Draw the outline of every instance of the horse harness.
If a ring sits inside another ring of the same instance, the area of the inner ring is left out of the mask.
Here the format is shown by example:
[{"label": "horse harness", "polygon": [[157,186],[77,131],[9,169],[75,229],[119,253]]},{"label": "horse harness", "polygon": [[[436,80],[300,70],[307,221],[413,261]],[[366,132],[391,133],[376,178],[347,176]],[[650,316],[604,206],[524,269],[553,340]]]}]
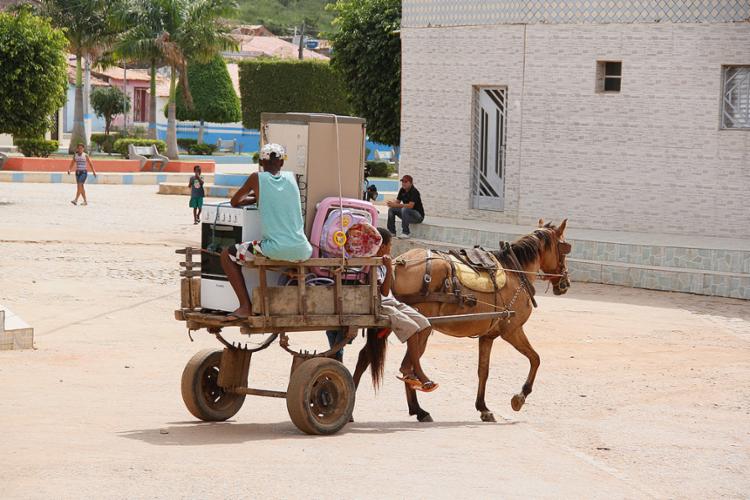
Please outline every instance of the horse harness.
[{"label": "horse harness", "polygon": [[[460,306],[473,307],[478,303],[476,296],[469,292],[465,293],[462,285],[457,275],[455,263],[451,256],[472,269],[478,274],[484,272],[488,273],[494,288],[494,310],[499,309],[497,303],[499,290],[495,279],[498,271],[502,270],[499,264],[499,257],[507,253],[509,262],[512,266],[511,271],[519,271],[519,285],[510,301],[506,304],[500,299],[504,310],[510,310],[523,289],[528,295],[534,307],[538,307],[534,298],[535,290],[523,271],[510,245],[506,244],[499,253],[490,252],[480,247],[443,252],[436,250],[427,250],[425,260],[426,267],[420,292],[416,294],[396,296],[400,300],[409,305],[430,302],[456,304]],[[432,264],[433,259],[440,259],[446,261],[450,267],[450,274],[444,281],[440,289],[436,291],[430,291]],[[405,261],[397,259],[395,265],[405,265]],[[495,319],[493,323],[491,329],[495,327],[499,319]]]}]

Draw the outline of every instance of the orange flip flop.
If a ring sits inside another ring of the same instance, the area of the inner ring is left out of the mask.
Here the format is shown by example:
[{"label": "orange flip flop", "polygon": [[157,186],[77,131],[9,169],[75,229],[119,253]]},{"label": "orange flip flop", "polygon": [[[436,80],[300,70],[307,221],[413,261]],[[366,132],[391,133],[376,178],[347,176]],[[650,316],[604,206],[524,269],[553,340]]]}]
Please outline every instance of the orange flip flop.
[{"label": "orange flip flop", "polygon": [[416,389],[422,392],[432,392],[438,388],[439,386],[440,385],[432,381],[428,381],[427,383],[421,384],[417,387],[413,387]]},{"label": "orange flip flop", "polygon": [[397,379],[402,381],[413,389],[421,390],[422,384],[414,375],[407,375],[403,376],[396,376]]}]

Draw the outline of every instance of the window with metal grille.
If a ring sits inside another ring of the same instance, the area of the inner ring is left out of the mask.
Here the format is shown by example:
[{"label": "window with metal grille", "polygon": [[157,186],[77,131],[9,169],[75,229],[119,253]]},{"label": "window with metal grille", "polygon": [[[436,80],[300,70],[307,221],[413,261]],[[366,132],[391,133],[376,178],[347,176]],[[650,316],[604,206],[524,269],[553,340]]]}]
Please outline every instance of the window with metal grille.
[{"label": "window with metal grille", "polygon": [[622,61],[597,61],[596,81],[597,83],[596,88],[597,92],[620,92],[621,88],[622,72]]},{"label": "window with metal grille", "polygon": [[721,121],[721,128],[726,129],[750,129],[750,66],[725,66],[723,69],[723,91]]}]

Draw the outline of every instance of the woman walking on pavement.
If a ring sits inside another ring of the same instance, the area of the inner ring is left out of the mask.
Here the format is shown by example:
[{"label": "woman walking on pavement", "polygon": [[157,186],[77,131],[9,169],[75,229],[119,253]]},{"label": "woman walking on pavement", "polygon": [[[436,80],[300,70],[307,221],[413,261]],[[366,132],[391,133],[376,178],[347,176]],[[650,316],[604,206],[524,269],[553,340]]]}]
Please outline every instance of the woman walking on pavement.
[{"label": "woman walking on pavement", "polygon": [[92,162],[88,154],[86,154],[84,150],[85,146],[80,142],[77,146],[76,152],[70,162],[67,173],[70,174],[71,169],[75,164],[75,172],[77,187],[76,197],[70,202],[74,205],[77,205],[79,196],[82,197],[83,201],[82,205],[87,205],[87,200],[84,186],[87,176],[87,164],[90,165],[94,177],[97,176]]}]

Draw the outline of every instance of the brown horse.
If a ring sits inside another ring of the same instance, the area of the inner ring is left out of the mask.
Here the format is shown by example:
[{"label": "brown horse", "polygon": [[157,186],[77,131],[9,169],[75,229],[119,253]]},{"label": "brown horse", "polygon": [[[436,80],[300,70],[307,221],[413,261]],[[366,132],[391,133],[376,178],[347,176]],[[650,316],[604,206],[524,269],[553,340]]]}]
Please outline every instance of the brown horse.
[{"label": "brown horse", "polygon": [[[565,257],[572,249],[563,236],[567,220],[562,221],[559,227],[540,220],[538,229],[510,244],[510,249],[492,252],[506,270],[506,286],[494,293],[470,292],[473,297],[458,301],[429,300],[450,294],[442,293],[450,286],[452,275],[451,266],[445,256],[422,249],[412,249],[395,259],[396,270],[393,291],[396,297],[409,297],[408,302],[426,316],[430,317],[509,310],[515,311],[515,315],[509,319],[489,319],[440,324],[437,328],[447,336],[479,338],[478,387],[475,408],[481,412],[481,421],[495,422],[494,416],[485,403],[485,392],[492,346],[495,339],[501,337],[529,359],[530,365],[529,373],[520,393],[513,396],[511,402],[512,409],[518,412],[531,392],[540,361],[539,356],[529,343],[523,329],[533,310],[533,283],[541,270],[542,278],[550,280],[555,295],[565,294],[570,285],[567,275]],[[380,384],[383,374],[386,340],[369,330],[367,343],[360,353],[353,380],[357,386],[366,368],[371,364],[372,380],[376,387]],[[419,422],[432,421],[431,415],[420,407],[414,389],[405,384],[409,415],[416,415]],[[430,262],[429,279],[425,280],[428,258]],[[418,296],[428,294],[422,302]],[[428,290],[423,288],[426,281]],[[422,352],[426,345],[426,336]]]}]

